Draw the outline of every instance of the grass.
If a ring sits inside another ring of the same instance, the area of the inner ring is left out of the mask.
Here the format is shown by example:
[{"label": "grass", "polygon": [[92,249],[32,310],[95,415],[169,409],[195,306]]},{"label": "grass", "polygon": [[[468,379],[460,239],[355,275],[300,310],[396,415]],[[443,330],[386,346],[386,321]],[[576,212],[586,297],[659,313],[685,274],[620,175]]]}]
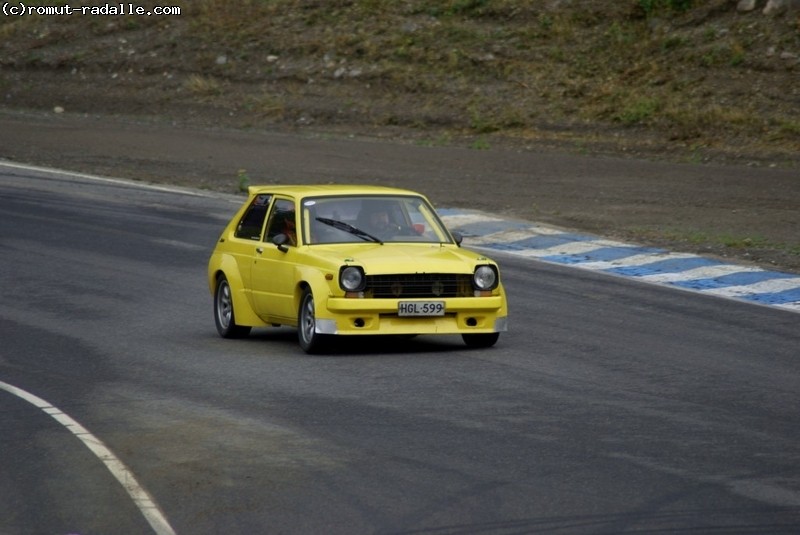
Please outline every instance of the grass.
[{"label": "grass", "polygon": [[249,187],[251,184],[251,179],[246,169],[239,169],[237,172],[237,176],[238,192],[247,192]]},{"label": "grass", "polygon": [[776,135],[789,138],[800,139],[800,120],[786,119],[780,119],[777,124]]},{"label": "grass", "polygon": [[659,241],[667,241],[675,243],[683,243],[693,246],[718,247],[722,249],[745,250],[769,250],[780,251],[793,256],[800,256],[800,242],[790,243],[778,242],[759,235],[746,235],[726,233],[714,234],[704,231],[674,227],[672,228],[639,228],[631,229],[632,233],[645,239]]},{"label": "grass", "polygon": [[666,12],[684,12],[691,8],[694,0],[639,0],[639,5],[644,12],[649,17]]},{"label": "grass", "polygon": [[626,103],[622,111],[614,118],[626,125],[632,125],[645,124],[655,116],[659,111],[661,107],[660,101],[656,98],[640,97]]},{"label": "grass", "polygon": [[222,84],[217,80],[211,77],[193,74],[188,76],[184,83],[184,88],[193,95],[200,97],[216,96],[222,94]]},{"label": "grass", "polygon": [[244,109],[248,112],[256,115],[261,118],[278,118],[282,117],[286,110],[286,106],[283,99],[278,95],[265,92],[251,95],[244,103]]}]

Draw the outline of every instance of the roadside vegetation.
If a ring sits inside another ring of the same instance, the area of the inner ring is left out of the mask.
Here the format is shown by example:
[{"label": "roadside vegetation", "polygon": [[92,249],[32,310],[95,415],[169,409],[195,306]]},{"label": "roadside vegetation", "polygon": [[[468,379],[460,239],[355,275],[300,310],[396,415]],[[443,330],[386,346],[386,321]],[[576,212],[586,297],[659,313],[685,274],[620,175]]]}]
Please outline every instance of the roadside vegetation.
[{"label": "roadside vegetation", "polygon": [[5,105],[74,111],[166,116],[178,120],[210,121],[246,127],[280,126],[347,129],[352,132],[414,137],[419,143],[450,143],[467,137],[472,148],[485,148],[494,143],[553,144],[587,152],[643,153],[692,161],[738,158],[766,160],[778,165],[796,165],[800,148],[800,12],[765,17],[760,10],[739,14],[735,0],[614,0],[582,1],[458,0],[388,2],[377,0],[197,0],[172,3],[182,7],[180,16],[139,16],[3,17],[0,21],[0,85]]}]

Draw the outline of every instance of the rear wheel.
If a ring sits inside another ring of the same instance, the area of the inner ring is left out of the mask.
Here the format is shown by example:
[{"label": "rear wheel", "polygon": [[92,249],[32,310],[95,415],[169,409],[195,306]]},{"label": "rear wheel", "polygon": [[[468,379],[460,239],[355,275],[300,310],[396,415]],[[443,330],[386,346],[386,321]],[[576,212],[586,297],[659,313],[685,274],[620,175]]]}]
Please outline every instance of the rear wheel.
[{"label": "rear wheel", "polygon": [[316,332],[316,326],[315,307],[313,295],[310,288],[306,288],[302,295],[298,312],[298,337],[301,348],[307,353],[311,354],[321,352],[325,346],[326,340],[326,336]]},{"label": "rear wheel", "polygon": [[467,334],[462,334],[462,339],[468,347],[475,348],[487,348],[493,346],[498,341],[500,333],[493,333]]},{"label": "rear wheel", "polygon": [[219,334],[224,338],[242,338],[249,334],[251,327],[241,326],[236,324],[233,307],[233,301],[231,288],[227,279],[223,274],[218,277],[214,300],[214,315],[216,327]]}]

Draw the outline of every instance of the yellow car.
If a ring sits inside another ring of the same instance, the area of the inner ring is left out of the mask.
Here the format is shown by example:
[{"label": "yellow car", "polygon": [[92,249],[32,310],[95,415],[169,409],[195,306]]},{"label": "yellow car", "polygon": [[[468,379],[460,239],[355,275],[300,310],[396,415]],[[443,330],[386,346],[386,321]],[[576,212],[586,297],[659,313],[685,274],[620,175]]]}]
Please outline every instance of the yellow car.
[{"label": "yellow car", "polygon": [[507,303],[497,264],[483,255],[460,247],[461,237],[448,231],[427,199],[418,193],[401,189],[366,186],[251,186],[247,200],[223,231],[209,260],[208,280],[214,303],[214,317],[218,333],[225,338],[244,337],[255,327],[288,325],[297,327],[301,348],[308,353],[320,352],[332,335],[378,335],[459,334],[470,347],[491,347],[507,327]]}]

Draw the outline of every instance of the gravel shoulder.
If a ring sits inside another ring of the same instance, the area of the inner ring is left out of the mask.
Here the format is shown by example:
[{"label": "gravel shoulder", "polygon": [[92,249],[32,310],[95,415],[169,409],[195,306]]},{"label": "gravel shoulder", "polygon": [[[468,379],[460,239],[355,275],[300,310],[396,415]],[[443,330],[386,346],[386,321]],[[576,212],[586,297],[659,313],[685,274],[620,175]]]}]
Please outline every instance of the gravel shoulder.
[{"label": "gravel shoulder", "polygon": [[410,188],[425,193],[437,206],[485,210],[507,217],[539,222],[642,244],[707,255],[800,274],[800,174],[796,169],[670,162],[608,156],[577,154],[551,147],[492,144],[488,149],[424,145],[382,132],[356,136],[328,130],[239,129],[105,115],[63,114],[0,109],[0,159],[157,183],[165,183],[231,193],[248,183],[368,183]]}]

